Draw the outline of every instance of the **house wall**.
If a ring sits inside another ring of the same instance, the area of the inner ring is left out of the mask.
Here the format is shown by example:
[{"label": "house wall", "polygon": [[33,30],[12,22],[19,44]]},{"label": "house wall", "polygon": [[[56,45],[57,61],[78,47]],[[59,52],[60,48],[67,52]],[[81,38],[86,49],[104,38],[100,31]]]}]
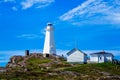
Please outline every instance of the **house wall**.
[{"label": "house wall", "polygon": [[84,55],[84,53],[79,52],[81,51],[76,50],[76,51],[72,53],[72,54],[67,57],[67,62],[74,62],[83,63],[87,62],[87,58],[85,57],[88,57]]},{"label": "house wall", "polygon": [[113,60],[113,56],[108,54],[106,55],[105,56],[105,61],[112,61]]},{"label": "house wall", "polygon": [[101,63],[111,61],[113,60],[113,56],[110,54],[98,54],[96,55],[91,55],[90,58],[90,62]]},{"label": "house wall", "polygon": [[94,62],[98,63],[98,56],[94,55],[95,56],[90,56],[90,62]]}]

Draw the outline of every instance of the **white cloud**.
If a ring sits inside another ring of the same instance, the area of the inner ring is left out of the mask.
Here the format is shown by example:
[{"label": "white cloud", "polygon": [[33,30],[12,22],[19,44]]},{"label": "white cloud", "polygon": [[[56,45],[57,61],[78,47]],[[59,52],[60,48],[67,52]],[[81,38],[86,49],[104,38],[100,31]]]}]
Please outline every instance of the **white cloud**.
[{"label": "white cloud", "polygon": [[24,55],[24,50],[7,50],[5,51],[0,51],[0,56],[5,58],[9,58],[10,56],[17,55]]},{"label": "white cloud", "polygon": [[[5,51],[0,51],[0,66],[3,66],[2,63],[7,64],[7,63],[10,59],[12,56],[19,56],[17,55],[21,56],[24,56],[25,54],[25,50],[7,50]],[[33,49],[29,51],[31,52],[29,53],[32,53],[36,52],[37,53],[41,53],[43,51],[40,49]]]},{"label": "white cloud", "polygon": [[43,29],[39,32],[41,32],[41,34],[45,35],[45,29]]},{"label": "white cloud", "polygon": [[[8,50],[4,51],[0,51],[0,63],[4,61],[5,59],[5,63],[7,61],[8,62],[10,58],[10,57],[18,55],[24,56],[25,54],[25,50]],[[59,56],[63,55],[66,56],[66,53],[70,50],[65,50],[57,49],[57,55],[61,55]],[[43,49],[32,49],[31,48],[30,53],[42,53],[43,51]]]},{"label": "white cloud", "polygon": [[[10,57],[17,55],[19,55],[24,56],[25,54],[25,50],[8,50],[4,51],[0,51],[0,64],[4,63],[7,63],[10,59]],[[57,55],[61,55],[59,56],[64,55],[66,57],[67,56],[66,53],[67,53],[71,50],[67,50],[57,49]],[[120,50],[104,50],[107,52],[113,53],[115,57],[116,56],[120,56]],[[90,53],[98,52],[102,50],[81,50],[87,54],[88,54],[88,57]],[[42,53],[42,49],[32,49],[31,48],[30,53]],[[120,60],[120,59],[119,58],[119,60]],[[1,66],[2,65],[0,65],[0,66]]]},{"label": "white cloud", "polygon": [[69,50],[67,50],[57,49],[56,53],[57,51],[57,55],[61,55],[60,56],[64,55],[66,58],[67,55],[65,54],[69,52]]},{"label": "white cloud", "polygon": [[7,60],[0,60],[0,63],[7,63],[9,61]]},{"label": "white cloud", "polygon": [[15,2],[15,0],[4,0],[4,2]]},{"label": "white cloud", "polygon": [[72,23],[76,25],[84,24],[88,23],[89,24],[120,24],[120,1],[118,0],[107,0],[109,1],[101,0],[88,0],[86,1],[80,5],[75,8],[74,8],[61,16],[60,15],[60,20],[65,21],[71,22]]},{"label": "white cloud", "polygon": [[[25,54],[25,50],[7,50],[5,51],[0,51],[0,57],[1,55],[0,59],[3,59],[7,57],[8,58],[10,56],[19,55],[24,56]],[[67,53],[71,50],[66,50],[58,49],[56,50],[58,55],[62,55],[62,54],[66,56],[66,52]],[[120,50],[104,50],[105,52],[109,52],[114,54],[116,56],[120,56]],[[103,50],[80,50],[82,51],[89,55],[89,54],[102,51]],[[32,49],[31,48],[30,53],[42,53],[42,49]]]},{"label": "white cloud", "polygon": [[4,0],[0,1],[1,2],[8,3],[9,2],[14,4],[14,7],[12,7],[13,10],[17,10],[16,6],[17,7],[18,7],[22,9],[27,9],[33,7],[38,8],[42,8],[48,6],[55,1],[53,0],[19,0],[21,1],[13,0]]},{"label": "white cloud", "polygon": [[23,9],[27,9],[33,6],[36,6],[36,8],[41,8],[49,5],[55,1],[53,0],[26,0],[21,2],[22,8]]},{"label": "white cloud", "polygon": [[18,10],[17,7],[13,6],[12,9],[12,10],[17,11]]},{"label": "white cloud", "polygon": [[16,37],[18,38],[22,38],[31,39],[42,38],[44,37],[34,34],[23,34]]},{"label": "white cloud", "polygon": [[[24,56],[25,54],[25,50],[8,50],[4,51],[0,51],[0,59],[4,60],[2,59],[9,60],[9,58],[13,56],[18,55]],[[59,55],[63,55],[61,54],[66,55],[66,53],[70,50],[65,50],[57,49],[57,54]],[[43,51],[43,49],[32,49],[31,48],[30,53],[42,53]]]},{"label": "white cloud", "polygon": [[[113,55],[118,56],[120,56],[120,50],[104,50],[106,52],[113,53]],[[89,55],[92,53],[103,51],[101,50],[82,50]]]}]

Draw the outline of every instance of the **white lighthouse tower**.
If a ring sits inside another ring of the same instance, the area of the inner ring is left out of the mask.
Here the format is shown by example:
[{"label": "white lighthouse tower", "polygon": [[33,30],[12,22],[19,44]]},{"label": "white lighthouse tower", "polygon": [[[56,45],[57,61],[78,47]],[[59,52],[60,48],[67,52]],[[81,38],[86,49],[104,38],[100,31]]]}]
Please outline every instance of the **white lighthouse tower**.
[{"label": "white lighthouse tower", "polygon": [[45,39],[43,53],[44,57],[49,57],[49,54],[56,54],[56,50],[54,40],[54,29],[52,23],[48,23],[46,29],[45,28],[46,32]]}]

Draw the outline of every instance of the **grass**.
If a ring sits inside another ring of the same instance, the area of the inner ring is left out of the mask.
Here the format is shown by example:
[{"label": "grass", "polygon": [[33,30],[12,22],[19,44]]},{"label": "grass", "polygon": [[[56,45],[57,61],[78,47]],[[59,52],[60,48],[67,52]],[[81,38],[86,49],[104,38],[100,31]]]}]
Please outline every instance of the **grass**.
[{"label": "grass", "polygon": [[91,75],[89,74],[93,75],[95,72],[93,69],[93,67],[89,65],[82,64],[80,65],[79,65],[75,67],[66,68],[65,71],[72,71],[84,74],[88,74]]},{"label": "grass", "polygon": [[94,64],[81,64],[75,67],[72,67],[64,69],[64,70],[69,71],[73,71],[78,72],[84,74],[92,75],[96,75],[101,76],[101,74],[97,74],[99,70],[100,71],[103,72],[101,71],[111,73],[114,75],[120,75],[120,66],[118,65],[113,64],[109,62],[108,63],[104,63]]},{"label": "grass", "polygon": [[[39,67],[35,72],[34,70],[36,69],[31,70],[33,71],[27,72],[10,72],[6,74],[2,74],[0,77],[1,79],[18,80],[30,80],[28,79],[33,80],[95,80],[99,78],[99,77],[102,78],[104,79],[102,80],[108,80],[103,78],[106,77],[102,74],[98,72],[105,72],[112,73],[114,75],[120,75],[120,71],[119,67],[120,67],[119,65],[115,65],[111,63],[101,63],[99,64],[78,64],[73,67],[70,66],[69,68],[67,67],[62,67],[61,65],[61,68],[65,68],[64,69],[57,72],[53,71],[49,70],[51,71],[41,71]],[[76,72],[80,74],[79,76],[75,76],[71,74],[59,74],[59,72],[63,72],[66,71]],[[46,59],[41,62],[41,61],[39,62],[38,59],[35,59],[34,62],[31,58],[28,62],[30,63],[34,63],[36,60],[36,64],[37,63],[46,63],[50,61]],[[49,73],[57,73],[57,75],[46,75]],[[32,66],[33,68],[37,68],[37,66]],[[56,67],[55,69],[57,69]]]},{"label": "grass", "polygon": [[[26,66],[23,68],[22,69],[26,68],[30,70],[25,72],[20,72],[17,70],[21,70],[21,67],[15,67],[15,69],[14,69],[9,72],[5,73],[0,73],[0,80],[96,80],[100,78],[104,78],[106,76],[99,72],[104,72],[111,73],[113,75],[119,75],[120,77],[120,66],[118,65],[113,64],[108,62],[108,63],[92,64],[76,64],[72,65],[66,62],[64,59],[60,58],[60,63],[59,61],[55,63],[54,63],[54,61],[48,58],[41,59],[39,58],[34,58],[33,57],[29,58],[26,62]],[[40,69],[43,68],[45,67],[40,67],[39,64],[45,64],[50,62],[53,62],[54,64],[53,63],[50,67],[50,69]],[[52,74],[54,73],[58,75],[50,75],[47,73],[52,73]],[[106,79],[100,79],[103,80],[108,80]],[[21,59],[20,60],[21,62]],[[66,73],[67,72],[69,73]],[[61,74],[62,73],[64,74]]]},{"label": "grass", "polygon": [[93,66],[95,66],[95,68],[101,71],[103,71],[111,73],[115,75],[120,75],[120,65],[113,64],[109,62],[105,63],[97,64],[93,64]]},{"label": "grass", "polygon": [[41,64],[50,62],[51,60],[47,58],[43,59],[35,58],[31,58],[27,60],[28,65],[29,63],[32,64]]},{"label": "grass", "polygon": [[21,57],[17,60],[16,59],[16,63],[20,62],[24,59]]},{"label": "grass", "polygon": [[41,70],[40,66],[39,68],[39,64],[49,63],[51,60],[47,58],[43,59],[35,58],[31,58],[29,59],[28,59],[26,63],[27,63],[26,67],[28,67],[26,68],[30,70],[29,71],[37,72],[41,72],[42,74],[43,70]]}]

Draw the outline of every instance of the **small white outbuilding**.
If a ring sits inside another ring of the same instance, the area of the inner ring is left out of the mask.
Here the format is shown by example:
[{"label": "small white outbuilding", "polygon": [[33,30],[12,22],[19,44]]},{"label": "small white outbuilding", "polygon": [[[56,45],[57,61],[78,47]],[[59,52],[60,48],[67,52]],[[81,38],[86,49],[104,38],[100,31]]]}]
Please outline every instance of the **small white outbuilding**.
[{"label": "small white outbuilding", "polygon": [[87,63],[87,54],[86,54],[78,49],[75,48],[73,49],[67,53],[67,62],[72,63]]},{"label": "small white outbuilding", "polygon": [[106,62],[113,61],[114,56],[113,55],[112,53],[107,53],[109,52],[101,51],[103,52],[98,52],[90,54],[90,62],[93,63],[102,63]]}]

